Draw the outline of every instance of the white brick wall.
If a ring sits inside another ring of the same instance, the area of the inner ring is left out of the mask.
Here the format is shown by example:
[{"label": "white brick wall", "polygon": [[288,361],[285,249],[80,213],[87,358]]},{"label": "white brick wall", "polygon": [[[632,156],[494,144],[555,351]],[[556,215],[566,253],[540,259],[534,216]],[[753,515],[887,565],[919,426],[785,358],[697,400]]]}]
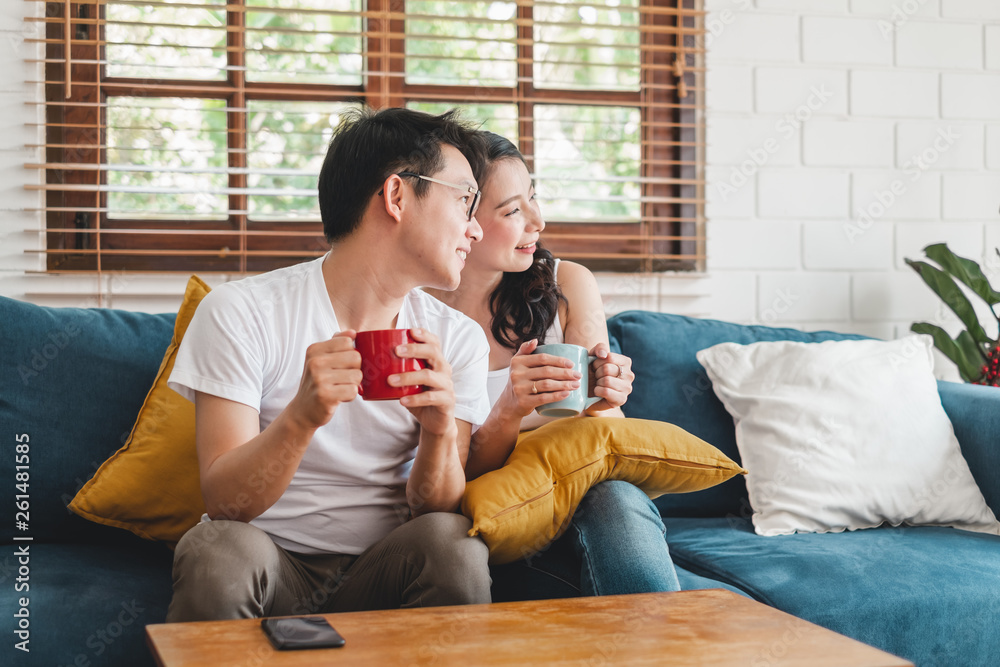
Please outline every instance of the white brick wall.
[{"label": "white brick wall", "polygon": [[986,27],[985,34],[985,57],[987,69],[1000,69],[1000,25],[992,25]]},{"label": "white brick wall", "polygon": [[752,81],[753,71],[750,67],[738,66],[725,66],[721,65],[713,69],[712,75],[707,84],[716,103],[719,111],[748,112],[752,110],[753,102],[753,86]]},{"label": "white brick wall", "polygon": [[747,175],[737,166],[730,167],[710,167],[706,168],[707,193],[706,216],[712,219],[751,218],[755,216],[757,180],[755,175]]},{"label": "white brick wall", "polygon": [[798,219],[803,218],[834,218],[848,214],[848,173],[838,171],[796,168],[792,169],[774,169],[762,170],[758,176],[758,188],[759,192],[758,215],[765,219],[782,218]]},{"label": "white brick wall", "polygon": [[[705,316],[718,318],[723,317],[732,321],[745,322],[757,321],[759,310],[757,304],[757,287],[758,273],[750,271],[713,271],[706,281],[706,287],[710,296],[704,299]],[[665,312],[678,312],[665,308]],[[664,285],[665,293],[670,286]],[[726,317],[720,314],[727,313]]]},{"label": "white brick wall", "polygon": [[873,167],[892,166],[894,155],[893,124],[889,121],[851,120],[825,120],[818,119],[805,122],[803,130],[803,161],[806,166]]},{"label": "white brick wall", "polygon": [[[923,259],[923,247],[945,241],[959,254],[981,262],[999,289],[1000,285],[1000,168],[1000,0],[852,0],[848,1],[717,0],[718,11],[732,12],[725,31],[717,35],[707,57],[709,86],[716,67],[739,68],[741,91],[746,87],[745,69],[751,69],[752,107],[724,95],[717,106],[714,89],[708,94],[707,113],[712,127],[726,129],[708,137],[712,146],[709,163],[709,269],[714,281],[731,272],[734,286],[756,276],[755,313],[747,321],[854,332],[884,337],[905,335],[914,321],[933,321],[956,333],[959,323],[906,264],[904,258]],[[729,187],[749,146],[775,117],[785,119],[789,129],[778,137],[798,149],[791,164],[788,153],[761,165],[737,188]],[[747,31],[754,31],[766,54],[746,50]],[[948,361],[940,357],[937,372],[940,377],[957,377]],[[828,91],[822,104],[808,105],[810,90]]]},{"label": "white brick wall", "polygon": [[918,71],[902,71],[898,70],[873,71],[857,70],[851,72],[850,86],[851,104],[850,113],[855,116],[869,116],[895,118],[933,118],[938,116],[939,106],[939,97],[938,74],[934,72]]},{"label": "white brick wall", "polygon": [[800,136],[799,129],[786,122],[779,116],[758,116],[751,118],[714,118],[709,120],[707,126],[707,159],[709,164],[741,164],[748,160],[757,165],[785,166],[798,164],[800,151]]},{"label": "white brick wall", "polygon": [[848,4],[847,0],[757,0],[756,6],[761,9],[772,10],[779,10],[793,12],[806,12],[812,14],[842,14],[847,12]]},{"label": "white brick wall", "polygon": [[986,129],[986,166],[991,169],[1000,169],[1000,124],[988,125]]},{"label": "white brick wall", "polygon": [[851,0],[850,9],[852,14],[860,16],[869,16],[892,25],[898,18],[915,17],[938,17],[940,12],[938,0]]},{"label": "white brick wall", "polygon": [[863,222],[865,218],[862,213],[875,220],[936,219],[941,218],[941,194],[940,173],[931,169],[923,170],[907,164],[903,170],[856,171],[852,176],[852,202],[851,215]]},{"label": "white brick wall", "polygon": [[788,222],[740,221],[719,220],[714,220],[708,231],[709,272],[715,269],[797,269],[800,265],[800,225]]},{"label": "white brick wall", "polygon": [[[706,41],[710,50],[722,60],[733,63],[770,61],[785,62],[796,59],[799,51],[799,20],[794,16],[753,12],[736,14],[736,19],[730,22],[725,22],[726,12],[739,12],[738,9],[724,11],[716,15],[710,15],[706,20],[706,26],[709,31],[709,37]],[[781,39],[760,39],[761,35],[780,35]]]},{"label": "white brick wall", "polygon": [[997,254],[996,249],[1000,248],[1000,223],[994,222],[989,222],[986,224],[985,247],[985,257],[984,270],[988,276],[995,277],[1000,276],[1000,255]]},{"label": "white brick wall", "polygon": [[[927,222],[905,221],[894,225],[896,234],[895,260],[894,267],[904,271],[912,271],[905,263],[905,259],[918,260],[924,259],[923,249],[929,245],[943,242],[942,227],[940,222]],[[961,256],[968,257],[982,257],[984,250],[984,239],[982,225],[975,223],[953,222],[947,225],[946,240],[950,249]]]},{"label": "white brick wall", "polygon": [[943,68],[980,69],[982,65],[983,45],[983,31],[981,25],[968,23],[945,23],[941,21],[912,21],[900,27],[896,34],[895,50],[897,66]]},{"label": "white brick wall", "polygon": [[893,60],[892,43],[884,38],[876,23],[866,18],[848,18],[805,16],[802,20],[802,56],[806,63],[822,63],[891,65]]},{"label": "white brick wall", "polygon": [[858,272],[852,276],[851,292],[852,312],[853,318],[864,321],[882,321],[886,320],[911,321],[936,321],[943,317],[939,302],[927,298],[927,288],[911,268],[906,271],[890,272]]},{"label": "white brick wall", "polygon": [[978,172],[955,171],[943,173],[943,217],[950,220],[972,220],[985,221],[997,218],[1000,207],[1000,172],[996,171],[988,172],[984,171]]},{"label": "white brick wall", "polygon": [[993,0],[942,0],[941,12],[943,17],[970,19],[978,21],[983,20],[1000,20],[1000,4]]},{"label": "white brick wall", "polygon": [[894,226],[887,222],[876,221],[864,230],[856,230],[849,225],[842,222],[813,222],[803,225],[803,241],[802,254],[804,268],[808,270],[883,270],[891,268],[893,259],[893,238]]},{"label": "white brick wall", "polygon": [[835,322],[850,319],[850,276],[845,273],[811,272],[798,274],[788,272],[784,273],[769,273],[759,277],[758,303],[762,319],[773,313],[776,322],[787,324],[801,321],[824,322]]},{"label": "white brick wall", "polygon": [[995,119],[1000,108],[1000,77],[995,73],[979,74],[951,73],[945,72],[942,76],[942,114],[945,118],[968,119]]},{"label": "white brick wall", "polygon": [[[813,115],[846,114],[848,99],[847,74],[846,70],[796,67],[756,67],[755,72],[754,108],[759,113],[793,114],[804,105]],[[715,77],[714,67],[710,79]]]},{"label": "white brick wall", "polygon": [[984,125],[976,123],[968,123],[929,121],[904,121],[896,124],[896,166],[927,164],[937,169],[977,169],[982,167],[984,155],[983,147]]}]

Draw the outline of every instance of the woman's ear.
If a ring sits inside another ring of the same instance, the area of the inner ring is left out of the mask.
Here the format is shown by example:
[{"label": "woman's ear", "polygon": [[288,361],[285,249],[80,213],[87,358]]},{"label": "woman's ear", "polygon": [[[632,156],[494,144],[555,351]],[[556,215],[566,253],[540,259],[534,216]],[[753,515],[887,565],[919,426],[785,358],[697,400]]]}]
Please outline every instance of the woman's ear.
[{"label": "woman's ear", "polygon": [[387,214],[399,223],[406,204],[406,193],[403,180],[400,176],[392,173],[386,180],[380,194]]}]

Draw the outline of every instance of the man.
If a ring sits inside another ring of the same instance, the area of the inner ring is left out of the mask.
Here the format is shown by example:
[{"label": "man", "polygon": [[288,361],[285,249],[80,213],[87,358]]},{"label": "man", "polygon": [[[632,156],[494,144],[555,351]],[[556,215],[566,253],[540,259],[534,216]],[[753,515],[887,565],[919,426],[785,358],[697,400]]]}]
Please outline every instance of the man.
[{"label": "man", "polygon": [[[180,540],[174,559],[174,592],[168,622],[485,602],[490,601],[486,545],[468,535],[469,521],[455,512],[464,491],[464,469],[472,425],[483,423],[490,407],[485,392],[489,345],[477,324],[417,289],[420,285],[455,290],[467,253],[483,233],[474,216],[478,198],[476,175],[482,164],[481,138],[449,114],[436,117],[404,109],[362,111],[348,117],[336,131],[319,178],[320,211],[331,251],[321,259],[222,285],[206,296],[188,327],[169,385],[196,402],[196,436],[202,489],[208,517]],[[390,377],[390,383],[425,386],[426,391],[394,401],[365,401],[358,396],[362,362],[353,342],[357,330],[409,328],[417,342],[396,348],[400,356],[424,359],[426,369]]]}]

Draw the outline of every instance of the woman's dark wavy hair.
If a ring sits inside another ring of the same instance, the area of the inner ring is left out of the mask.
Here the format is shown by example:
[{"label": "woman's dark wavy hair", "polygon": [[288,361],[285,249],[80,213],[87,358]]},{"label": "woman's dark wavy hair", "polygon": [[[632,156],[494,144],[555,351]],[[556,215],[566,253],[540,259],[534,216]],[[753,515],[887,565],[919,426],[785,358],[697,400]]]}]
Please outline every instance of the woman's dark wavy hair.
[{"label": "woman's dark wavy hair", "polygon": [[[504,272],[500,282],[489,297],[491,316],[491,332],[495,340],[505,347],[516,351],[523,342],[537,338],[540,344],[545,343],[545,335],[555,319],[560,303],[566,301],[555,279],[555,263],[552,253],[537,243],[531,267],[524,272]],[[527,166],[523,156],[515,145],[507,139],[491,132],[482,131],[482,135],[486,141],[486,154],[485,177],[482,182],[488,184],[497,162],[509,159],[517,159]]]}]

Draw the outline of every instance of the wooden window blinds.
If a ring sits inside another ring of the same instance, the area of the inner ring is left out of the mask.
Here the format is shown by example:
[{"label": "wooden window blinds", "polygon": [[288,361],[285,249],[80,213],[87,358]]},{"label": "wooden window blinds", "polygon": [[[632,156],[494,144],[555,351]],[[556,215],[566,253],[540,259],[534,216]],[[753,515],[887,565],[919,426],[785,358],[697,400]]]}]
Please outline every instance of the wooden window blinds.
[{"label": "wooden window blinds", "polygon": [[43,161],[26,167],[43,170],[44,207],[47,265],[49,272],[152,271],[259,272],[325,253],[316,195],[316,177],[339,114],[350,105],[403,106],[435,112],[461,106],[464,117],[514,140],[528,159],[548,226],[543,237],[555,255],[583,262],[597,271],[699,270],[704,254],[703,12],[697,0],[446,0],[64,0],[44,3],[44,14],[28,20],[44,22],[44,131]]}]

